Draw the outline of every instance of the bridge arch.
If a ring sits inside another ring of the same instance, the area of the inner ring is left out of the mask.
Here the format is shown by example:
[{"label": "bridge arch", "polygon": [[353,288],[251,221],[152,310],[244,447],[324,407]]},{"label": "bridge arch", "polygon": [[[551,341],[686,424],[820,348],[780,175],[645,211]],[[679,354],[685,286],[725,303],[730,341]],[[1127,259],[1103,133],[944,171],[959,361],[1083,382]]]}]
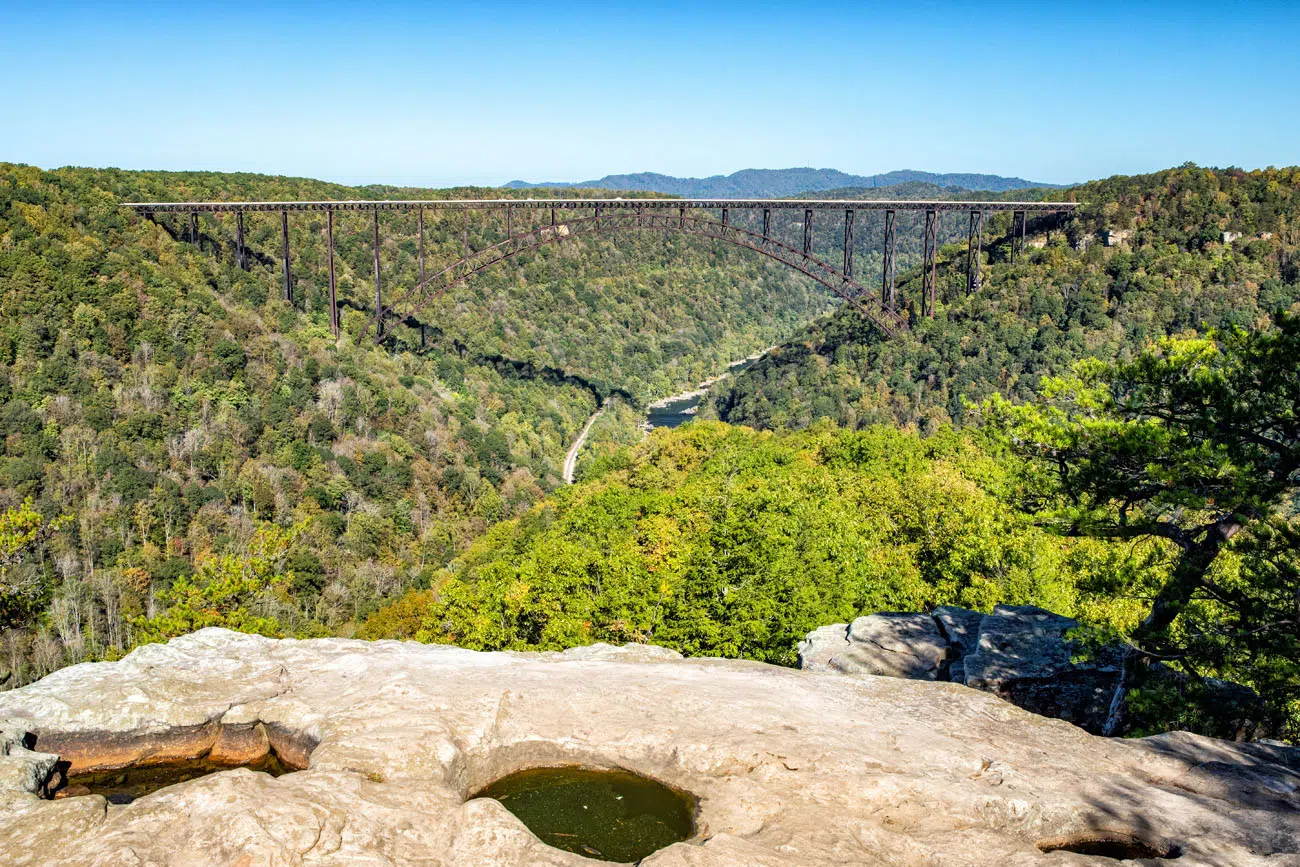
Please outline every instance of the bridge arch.
[{"label": "bridge arch", "polygon": [[382,342],[390,333],[390,323],[418,313],[453,288],[494,266],[525,253],[571,240],[623,231],[643,231],[674,232],[722,241],[761,254],[809,277],[857,308],[862,315],[891,337],[906,325],[906,320],[881,300],[880,296],[842,271],[815,256],[801,251],[774,238],[725,222],[689,214],[683,209],[676,215],[636,210],[603,211],[590,216],[575,217],[510,236],[502,241],[471,253],[433,273],[386,304],[361,335],[361,340],[373,332],[375,343]]}]

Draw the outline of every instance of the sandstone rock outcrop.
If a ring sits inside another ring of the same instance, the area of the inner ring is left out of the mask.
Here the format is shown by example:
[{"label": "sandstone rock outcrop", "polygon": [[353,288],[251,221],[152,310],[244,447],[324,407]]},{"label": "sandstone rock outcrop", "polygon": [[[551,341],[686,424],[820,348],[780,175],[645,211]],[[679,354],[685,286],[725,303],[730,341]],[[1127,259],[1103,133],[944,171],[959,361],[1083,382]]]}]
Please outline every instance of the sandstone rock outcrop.
[{"label": "sandstone rock outcrop", "polygon": [[[851,625],[835,624],[814,629],[799,645],[799,666],[805,670],[894,676],[926,680],[946,680],[991,692],[1031,712],[1068,721],[1097,734],[1105,729],[1122,678],[1122,650],[1117,646],[1085,647],[1071,635],[1079,622],[1034,606],[998,605],[990,615],[951,606],[936,607],[932,613],[879,613],[856,619]],[[1197,685],[1202,701],[1213,708],[1212,730],[1237,739],[1269,733],[1268,712],[1254,692],[1240,685],[1207,679]],[[1186,676],[1158,664],[1151,669],[1152,682],[1180,692],[1189,686]],[[1129,724],[1156,727],[1159,720],[1141,720],[1128,713]]]},{"label": "sandstone rock outcrop", "polygon": [[818,672],[837,671],[831,664],[836,657],[849,649],[848,624],[835,624],[821,627],[808,634],[798,647],[798,665],[801,670]]},{"label": "sandstone rock outcrop", "polygon": [[980,620],[977,643],[961,660],[962,681],[969,687],[990,691],[1029,711],[1069,721],[1096,733],[1102,730],[1121,678],[1120,656],[1114,649],[1088,655],[1087,661],[1075,661],[1081,649],[1067,634],[1080,625],[1076,621],[1033,606],[999,606]]},{"label": "sandstone rock outcrop", "polygon": [[965,682],[965,672],[964,657],[974,650],[979,640],[980,627],[985,615],[981,613],[953,606],[938,606],[931,612],[943,634],[948,640],[950,648],[949,652],[948,679],[960,683]]},{"label": "sandstone rock outcrop", "polygon": [[[527,766],[573,763],[630,769],[700,796],[696,836],[644,858],[644,867],[1085,867],[1120,863],[1078,850],[1179,856],[1179,867],[1300,867],[1300,753],[1280,746],[1232,744],[1183,734],[1131,741],[1096,738],[1077,727],[1022,711],[992,695],[950,683],[806,672],[740,661],[687,659],[657,648],[600,646],[550,654],[477,653],[450,647],[338,640],[280,641],[209,628],[163,645],[141,647],[119,662],[74,666],[0,697],[0,865],[298,865],[591,865],[600,863],[545,846],[497,801],[467,798],[486,783]],[[117,807],[94,795],[51,800],[40,797],[59,754],[85,768],[220,748],[246,755],[268,748],[307,767],[278,778],[240,768],[191,780]]]},{"label": "sandstone rock outcrop", "polygon": [[799,648],[801,668],[816,670],[832,670],[847,674],[868,674],[938,681],[949,654],[949,643],[934,619],[927,614],[881,613],[858,618],[846,627],[841,624],[823,628],[810,634]]}]

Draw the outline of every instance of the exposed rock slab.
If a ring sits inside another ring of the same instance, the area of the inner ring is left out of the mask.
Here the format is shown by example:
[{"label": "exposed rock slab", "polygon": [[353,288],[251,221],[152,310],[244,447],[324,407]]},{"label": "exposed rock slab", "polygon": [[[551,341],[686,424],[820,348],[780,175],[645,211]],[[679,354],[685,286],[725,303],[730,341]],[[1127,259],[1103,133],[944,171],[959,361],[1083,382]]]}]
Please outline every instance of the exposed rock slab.
[{"label": "exposed rock slab", "polygon": [[[76,666],[0,697],[0,864],[110,865],[583,865],[599,863],[546,847],[497,802],[465,798],[487,782],[526,766],[572,762],[634,770],[701,796],[697,836],[645,858],[644,867],[841,867],[1063,867],[1117,862],[1036,848],[1041,839],[1106,834],[1135,835],[1181,846],[1180,867],[1300,867],[1300,757],[1286,749],[1175,735],[1132,742],[1097,738],[1071,725],[1024,712],[994,696],[955,684],[866,676],[852,678],[725,660],[684,660],[660,649],[594,647],[561,654],[484,653],[398,642],[279,641],[212,629],[139,650],[119,662]],[[83,764],[95,766],[97,743],[114,759],[184,742],[255,751],[265,741],[309,751],[309,769],[277,778],[240,769],[181,783],[119,808],[94,795],[46,801],[37,795],[53,759],[41,752],[54,743],[76,748]]]},{"label": "exposed rock slab", "polygon": [[937,681],[949,654],[949,644],[934,618],[927,614],[907,613],[879,613],[854,619],[848,630],[849,648],[833,660],[832,667],[844,673],[859,673]]},{"label": "exposed rock slab", "polygon": [[1119,653],[1113,647],[1085,655],[1069,635],[1080,623],[1037,607],[999,605],[991,615],[951,606],[940,606],[931,613],[880,613],[858,618],[851,625],[835,624],[811,632],[800,647],[800,668],[929,680],[947,680],[992,692],[1026,710],[1072,722],[1096,733],[1103,729],[1121,676]]}]

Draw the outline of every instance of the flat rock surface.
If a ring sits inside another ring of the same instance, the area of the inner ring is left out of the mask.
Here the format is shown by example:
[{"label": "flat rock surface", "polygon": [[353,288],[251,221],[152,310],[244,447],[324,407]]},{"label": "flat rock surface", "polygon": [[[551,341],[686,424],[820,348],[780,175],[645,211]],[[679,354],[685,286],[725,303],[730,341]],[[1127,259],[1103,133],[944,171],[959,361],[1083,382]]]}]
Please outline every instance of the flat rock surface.
[{"label": "flat rock surface", "polygon": [[[697,835],[643,859],[644,867],[790,867],[794,865],[892,867],[1112,867],[1122,862],[1064,851],[1042,853],[1036,842],[1120,834],[1181,846],[1181,859],[1133,863],[1193,867],[1300,867],[1300,763],[1295,750],[1177,735],[1134,741],[1099,739],[1070,724],[1026,713],[994,696],[956,684],[799,671],[746,662],[688,659],[654,648],[586,648],[562,654],[485,653],[400,642],[274,640],[209,628],[166,644],[143,647],[119,662],[74,666],[0,698],[0,864],[115,865],[588,865],[603,863],[549,848],[497,802],[466,797],[500,776],[528,766],[574,763],[633,770],[699,795]],[[52,744],[77,745],[79,761],[94,764],[97,742],[114,758],[203,742],[252,731],[268,733],[272,743],[314,745],[307,769],[277,778],[240,768],[181,783],[119,807],[93,795],[46,801],[33,792],[52,761],[39,751]]]}]

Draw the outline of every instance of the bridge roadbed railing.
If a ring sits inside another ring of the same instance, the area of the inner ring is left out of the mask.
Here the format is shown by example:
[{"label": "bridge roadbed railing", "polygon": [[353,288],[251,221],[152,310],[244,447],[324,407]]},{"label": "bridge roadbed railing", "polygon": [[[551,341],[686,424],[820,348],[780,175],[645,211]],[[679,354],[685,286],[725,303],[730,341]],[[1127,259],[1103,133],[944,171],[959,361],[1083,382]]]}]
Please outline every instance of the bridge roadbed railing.
[{"label": "bridge roadbed railing", "polygon": [[664,198],[510,198],[470,200],[441,199],[425,200],[348,200],[240,202],[234,201],[188,202],[129,202],[121,205],[141,213],[184,212],[216,213],[301,211],[407,211],[419,209],[478,210],[497,210],[508,208],[539,210],[551,209],[565,210],[620,207],[625,208],[660,209],[717,210],[725,208],[740,210],[836,210],[971,211],[1000,211],[1057,212],[1074,210],[1080,203],[1066,202],[1003,201],[795,199],[686,199]]}]

